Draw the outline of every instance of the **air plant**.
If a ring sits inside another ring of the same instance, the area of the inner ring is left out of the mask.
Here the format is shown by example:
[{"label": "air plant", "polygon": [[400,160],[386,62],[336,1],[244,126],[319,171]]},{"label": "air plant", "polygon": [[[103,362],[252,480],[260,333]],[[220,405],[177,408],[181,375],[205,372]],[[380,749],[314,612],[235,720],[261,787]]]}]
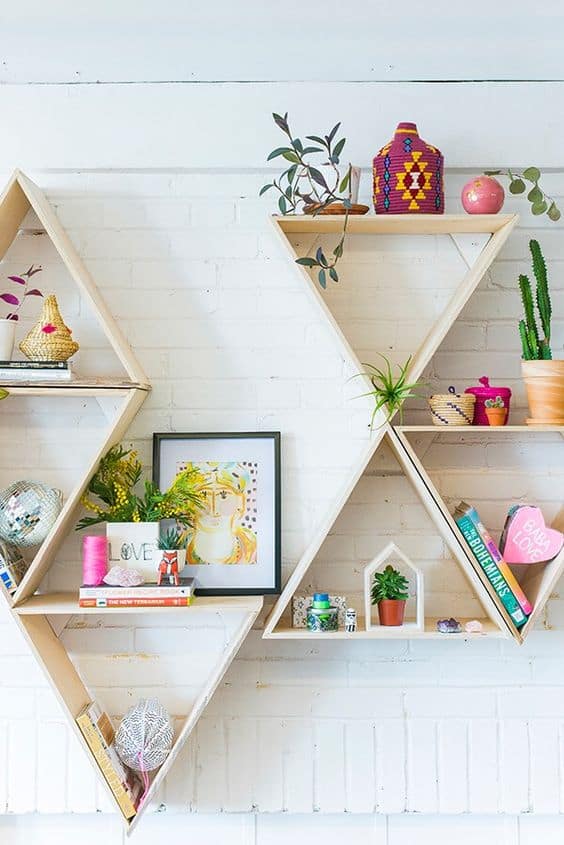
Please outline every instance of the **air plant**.
[{"label": "air plant", "polygon": [[407,377],[412,358],[411,355],[403,365],[398,365],[399,375],[394,376],[391,363],[385,355],[379,353],[384,360],[386,369],[381,369],[372,364],[366,363],[362,365],[368,369],[368,372],[357,374],[366,376],[370,379],[373,389],[361,396],[373,396],[375,404],[371,417],[370,428],[373,428],[375,418],[380,409],[386,406],[387,412],[386,422],[390,420],[396,412],[399,412],[400,424],[403,423],[403,404],[406,400],[417,396],[416,389],[424,384],[420,380],[408,384]]},{"label": "air plant", "polygon": [[[280,157],[290,164],[279,176],[263,186],[259,192],[261,196],[273,187],[278,193],[278,206],[280,213],[284,215],[302,212],[316,215],[334,203],[341,203],[345,208],[342,236],[332,251],[331,257],[327,258],[321,247],[317,249],[315,257],[297,258],[296,263],[309,268],[317,268],[318,281],[322,288],[326,288],[327,277],[338,283],[339,277],[335,268],[343,253],[349,213],[352,206],[351,195],[351,165],[342,176],[339,170],[340,159],[347,138],[336,139],[341,123],[336,124],[326,136],[308,135],[303,142],[292,134],[288,121],[288,112],[283,116],[273,113],[274,121],[287,138],[287,145],[275,148],[267,157],[267,162]],[[329,167],[330,175],[326,177],[319,167]],[[323,161],[319,162],[317,154],[322,154]],[[317,156],[312,161],[310,156]]]},{"label": "air plant", "polygon": [[25,299],[30,296],[43,296],[42,292],[37,288],[29,288],[30,279],[37,273],[43,271],[41,266],[36,267],[32,266],[20,276],[7,276],[8,279],[21,287],[17,295],[8,291],[6,291],[0,294],[0,299],[12,306],[12,310],[7,315],[5,319],[19,321],[19,312]]},{"label": "air plant", "polygon": [[540,187],[541,171],[536,167],[529,167],[520,172],[509,169],[510,168],[490,171],[485,171],[485,175],[492,176],[502,175],[509,179],[509,192],[515,195],[523,194],[527,189],[526,181],[533,186],[528,190],[527,198],[531,205],[531,213],[536,216],[546,213],[550,220],[555,222],[560,219],[561,213],[553,198],[546,194]]},{"label": "air plant", "polygon": [[536,281],[536,303],[542,329],[542,338],[536,320],[531,284],[528,276],[522,274],[518,277],[525,317],[519,321],[519,330],[522,346],[522,359],[527,360],[552,360],[552,352],[550,347],[552,307],[549,293],[546,266],[539,243],[535,240],[531,240],[529,244],[532,260],[533,271]]}]

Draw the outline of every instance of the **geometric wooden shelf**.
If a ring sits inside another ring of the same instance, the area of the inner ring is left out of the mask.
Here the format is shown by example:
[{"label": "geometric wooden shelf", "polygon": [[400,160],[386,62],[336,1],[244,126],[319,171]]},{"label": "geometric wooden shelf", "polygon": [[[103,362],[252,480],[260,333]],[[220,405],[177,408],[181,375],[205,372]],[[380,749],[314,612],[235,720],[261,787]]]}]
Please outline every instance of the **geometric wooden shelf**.
[{"label": "geometric wooden shelf", "polygon": [[37,594],[41,582],[56,558],[60,545],[74,525],[75,511],[87,485],[108,448],[121,440],[150,390],[148,380],[97,289],[91,276],[60,223],[53,209],[39,188],[20,171],[15,171],[0,199],[0,260],[4,257],[29,210],[33,209],[47,234],[125,371],[124,377],[77,377],[70,382],[58,383],[31,379],[24,382],[0,382],[9,392],[6,403],[18,397],[59,398],[91,397],[98,402],[109,424],[100,431],[100,442],[82,475],[67,498],[53,527],[37,551],[17,591],[11,596],[1,586],[0,591],[10,607],[12,615],[49,682],[73,731],[113,804],[121,815],[120,809],[75,721],[83,707],[91,701],[91,696],[58,637],[72,616],[94,613],[99,616],[134,613],[167,615],[171,613],[195,620],[204,612],[239,614],[234,630],[217,662],[209,667],[209,673],[165,762],[154,776],[145,801],[131,822],[124,820],[128,834],[136,827],[249,631],[262,607],[263,597],[197,598],[190,607],[178,608],[84,609],[79,607],[76,593]]},{"label": "geometric wooden shelf", "polygon": [[[455,432],[494,437],[525,435],[550,431],[564,433],[563,427],[513,425],[504,427],[439,427],[431,425],[396,425],[386,421],[384,411],[379,411],[368,444],[350,470],[350,476],[294,570],[266,622],[264,638],[308,639],[322,637],[328,639],[437,637],[444,640],[488,636],[512,636],[519,644],[527,636],[564,569],[564,552],[544,567],[531,568],[522,584],[535,609],[520,632],[513,623],[485,575],[475,561],[457,526],[410,444],[409,434],[426,432],[438,435]],[[483,634],[440,635],[435,629],[436,620],[426,619],[423,630],[381,629],[362,630],[363,624],[359,621],[356,632],[312,633],[302,628],[289,628],[287,617],[292,598],[357,483],[384,438],[388,441],[406,476],[410,481],[454,558],[460,565],[489,618],[482,621]],[[371,215],[349,217],[347,232],[358,235],[449,235],[466,266],[466,272],[443,311],[412,356],[408,380],[413,381],[419,378],[510,234],[518,219],[517,215]],[[332,331],[335,343],[351,372],[361,373],[364,369],[349,341],[329,307],[317,282],[303,266],[295,263],[297,255],[290,238],[304,234],[319,236],[342,233],[343,216],[272,216],[271,221],[295,272],[299,274],[314,304]],[[466,238],[478,234],[486,236],[480,251]],[[367,388],[372,387],[366,377]]]}]

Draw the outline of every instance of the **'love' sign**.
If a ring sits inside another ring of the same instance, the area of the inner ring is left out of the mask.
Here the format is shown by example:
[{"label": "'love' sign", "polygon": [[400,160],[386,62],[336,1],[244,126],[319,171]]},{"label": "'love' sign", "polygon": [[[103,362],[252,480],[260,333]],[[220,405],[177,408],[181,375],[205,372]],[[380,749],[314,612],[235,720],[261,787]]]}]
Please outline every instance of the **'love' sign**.
[{"label": "'love' sign", "polygon": [[524,506],[519,508],[509,517],[505,532],[505,541],[502,553],[506,562],[512,564],[525,564],[549,561],[558,555],[564,544],[564,535],[560,532],[545,525],[543,514],[539,508],[532,506]]}]

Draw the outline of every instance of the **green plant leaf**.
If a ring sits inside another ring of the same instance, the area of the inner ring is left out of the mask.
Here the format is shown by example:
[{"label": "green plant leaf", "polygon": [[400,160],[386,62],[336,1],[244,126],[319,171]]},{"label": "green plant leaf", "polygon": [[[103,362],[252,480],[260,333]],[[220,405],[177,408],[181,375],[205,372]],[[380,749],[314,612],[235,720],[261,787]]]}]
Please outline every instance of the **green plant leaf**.
[{"label": "green plant leaf", "polygon": [[317,250],[316,255],[316,259],[318,263],[319,264],[323,267],[327,268],[328,267],[328,263],[324,254],[321,247],[320,246]]},{"label": "green plant leaf", "polygon": [[339,280],[338,274],[334,267],[330,267],[332,268],[329,268],[329,274],[331,278],[334,282],[338,282]]},{"label": "green plant leaf", "polygon": [[522,176],[527,180],[534,183],[537,183],[541,177],[541,173],[539,169],[535,167],[528,167],[523,171]]},{"label": "green plant leaf", "polygon": [[321,269],[318,274],[318,277],[319,283],[323,289],[326,289],[326,273],[325,269]]},{"label": "green plant leaf", "polygon": [[284,196],[280,196],[278,203],[279,209],[284,216],[287,212],[287,205]]},{"label": "green plant leaf", "polygon": [[350,199],[348,198],[344,198],[343,200],[343,204],[345,208],[350,210],[352,207],[352,203]]},{"label": "green plant leaf", "polygon": [[314,182],[327,189],[327,185],[326,181],[321,172],[317,169],[313,167],[309,167],[309,171],[310,175]]},{"label": "green plant leaf", "polygon": [[282,131],[287,132],[288,130],[288,125],[287,120],[288,114],[287,111],[284,117],[276,113],[273,113],[273,118],[276,124]]},{"label": "green plant leaf", "polygon": [[303,151],[303,145],[300,139],[296,137],[292,142],[296,150],[301,154]]},{"label": "green plant leaf", "polygon": [[341,240],[337,245],[333,251],[333,255],[338,259],[342,257],[343,253],[343,243]]},{"label": "green plant leaf", "polygon": [[282,154],[285,159],[293,163],[299,163],[299,158],[295,152],[291,151],[286,151],[282,153]]},{"label": "green plant leaf", "polygon": [[308,154],[314,153],[317,152],[322,152],[323,150],[322,148],[318,147],[308,146],[303,149],[302,153],[302,157]]},{"label": "green plant leaf", "polygon": [[347,190],[349,184],[350,176],[350,169],[349,169],[341,181],[339,185],[339,192],[341,193]]},{"label": "green plant leaf", "polygon": [[527,195],[527,199],[533,204],[537,204],[543,201],[543,194],[538,185],[535,185],[529,192]]},{"label": "green plant leaf", "polygon": [[526,188],[526,186],[523,180],[519,178],[515,178],[509,185],[509,189],[512,194],[520,194],[524,192]]},{"label": "green plant leaf", "polygon": [[485,170],[483,175],[491,176],[500,175],[504,175],[502,170]]},{"label": "green plant leaf", "polygon": [[538,203],[534,203],[531,208],[532,214],[536,216],[543,214],[547,209],[547,204],[544,200]]},{"label": "green plant leaf", "polygon": [[286,147],[277,148],[270,153],[267,158],[267,161],[270,161],[277,157],[282,155],[287,152],[292,152],[290,148]]},{"label": "green plant leaf", "polygon": [[286,174],[288,182],[291,185],[294,179],[297,169],[297,165],[293,165],[293,166],[289,168]]},{"label": "green plant leaf", "polygon": [[339,158],[340,154],[341,154],[346,142],[346,138],[341,138],[336,144],[333,150],[333,157]]},{"label": "green plant leaf", "polygon": [[306,136],[307,139],[313,141],[318,144],[322,145],[322,147],[326,148],[326,141],[322,138],[319,136]]},{"label": "green plant leaf", "polygon": [[342,123],[338,122],[329,133],[327,137],[329,143],[331,143],[333,140],[341,124]]},{"label": "green plant leaf", "polygon": [[270,183],[265,185],[260,189],[259,196],[262,196],[267,191],[271,188],[274,187],[273,183]]},{"label": "green plant leaf", "polygon": [[296,263],[303,266],[310,267],[318,266],[318,262],[314,259],[310,257],[304,257],[302,258],[296,259]]},{"label": "green plant leaf", "polygon": [[555,222],[559,220],[561,216],[561,213],[554,201],[553,201],[549,207],[547,212],[548,216],[551,220]]}]

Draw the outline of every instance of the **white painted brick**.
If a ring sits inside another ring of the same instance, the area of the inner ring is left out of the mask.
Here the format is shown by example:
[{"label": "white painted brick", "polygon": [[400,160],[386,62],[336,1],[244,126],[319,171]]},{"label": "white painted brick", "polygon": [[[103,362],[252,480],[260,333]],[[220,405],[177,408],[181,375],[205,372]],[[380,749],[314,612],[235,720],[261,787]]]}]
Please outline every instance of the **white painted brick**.
[{"label": "white painted brick", "polygon": [[21,711],[12,710],[12,716],[17,712],[20,718],[12,720],[9,727],[8,744],[8,764],[7,768],[8,784],[8,795],[7,806],[8,812],[17,813],[33,812],[36,806],[37,795],[35,777],[30,777],[30,773],[34,773],[37,765],[37,730],[36,723],[32,720],[21,718]]},{"label": "white painted brick", "polygon": [[561,724],[555,720],[531,720],[529,724],[530,758],[530,785],[531,807],[532,811],[539,814],[548,813],[553,813],[560,808],[561,800],[561,761],[560,738]]},{"label": "white painted brick", "polygon": [[255,794],[254,803],[258,811],[262,813],[280,813],[284,808],[284,723],[277,719],[270,718],[260,720],[257,725],[257,761],[254,785]]},{"label": "white painted brick", "polygon": [[377,764],[376,741],[376,729],[374,724],[370,722],[355,721],[346,723],[344,727],[345,735],[345,779],[346,811],[352,813],[361,813],[374,812],[376,804],[376,768]]},{"label": "white painted brick", "polygon": [[82,747],[75,736],[69,730],[68,735],[68,749],[67,768],[68,776],[66,784],[66,799],[69,811],[75,813],[93,813],[95,809],[95,786],[97,775],[93,766],[85,755]]},{"label": "white painted brick", "polygon": [[478,840],[488,845],[515,845],[519,842],[516,818],[489,815],[443,816],[413,815],[390,816],[388,828],[388,845],[407,845],[414,842],[431,843],[438,840],[456,841],[457,845],[474,845]]},{"label": "white painted brick", "polygon": [[52,723],[42,725],[38,735],[36,775],[37,779],[37,808],[39,812],[50,813],[62,813],[66,811],[66,786],[68,782],[67,757],[67,747],[68,731],[64,723]]},{"label": "white painted brick", "polygon": [[441,720],[437,726],[437,734],[438,750],[437,757],[438,779],[438,800],[439,812],[448,813],[462,813],[468,810],[467,778],[468,764],[468,723],[463,720]]},{"label": "white painted brick", "polygon": [[387,839],[386,828],[386,820],[382,817],[362,815],[357,816],[345,815],[323,815],[282,815],[280,816],[264,815],[257,817],[256,838],[257,845],[283,845],[289,841],[297,845],[307,845],[321,834],[326,845],[339,845],[348,839],[353,842],[368,841],[377,845],[385,845]]},{"label": "white painted brick", "polygon": [[344,748],[345,724],[339,720],[332,719],[315,722],[313,736],[314,742],[313,750],[314,760],[314,811],[339,813],[345,809],[344,797],[345,793],[345,752]]},{"label": "white painted brick", "polygon": [[473,719],[469,726],[468,783],[468,799],[470,812],[496,813],[499,809],[498,734],[497,723],[493,720],[483,719]]},{"label": "white painted brick", "polygon": [[505,813],[525,813],[530,811],[529,790],[529,739],[527,723],[523,720],[511,719],[505,719],[499,723],[498,734],[500,746],[499,751],[499,809]]},{"label": "white painted brick", "polygon": [[436,735],[437,726],[434,721],[415,719],[407,723],[407,810],[411,812],[430,813],[438,812],[438,781]]}]

